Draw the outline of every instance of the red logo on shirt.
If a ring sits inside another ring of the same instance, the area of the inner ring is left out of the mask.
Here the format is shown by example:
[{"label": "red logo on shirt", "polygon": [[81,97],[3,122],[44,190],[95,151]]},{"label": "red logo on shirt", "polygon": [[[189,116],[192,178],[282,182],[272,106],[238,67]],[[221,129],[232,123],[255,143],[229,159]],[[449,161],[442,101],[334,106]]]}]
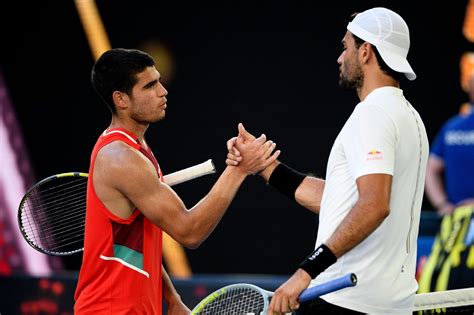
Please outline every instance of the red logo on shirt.
[{"label": "red logo on shirt", "polygon": [[372,150],[368,152],[367,156],[367,160],[382,160],[383,158],[383,153],[377,150]]}]

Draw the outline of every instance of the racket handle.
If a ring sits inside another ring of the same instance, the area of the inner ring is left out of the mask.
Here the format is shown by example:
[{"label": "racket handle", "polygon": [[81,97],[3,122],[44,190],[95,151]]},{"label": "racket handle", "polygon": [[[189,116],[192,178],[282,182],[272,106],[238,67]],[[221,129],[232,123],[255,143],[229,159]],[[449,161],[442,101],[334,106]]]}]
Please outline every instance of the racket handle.
[{"label": "racket handle", "polygon": [[176,185],[181,183],[187,181],[206,175],[211,174],[217,172],[214,165],[212,159],[207,160],[207,161],[181,170],[164,176],[164,182],[170,186]]},{"label": "racket handle", "polygon": [[304,302],[312,300],[322,295],[335,291],[348,287],[356,286],[357,282],[357,278],[354,273],[350,273],[343,276],[315,286],[310,288],[303,291],[299,297],[299,302]]}]

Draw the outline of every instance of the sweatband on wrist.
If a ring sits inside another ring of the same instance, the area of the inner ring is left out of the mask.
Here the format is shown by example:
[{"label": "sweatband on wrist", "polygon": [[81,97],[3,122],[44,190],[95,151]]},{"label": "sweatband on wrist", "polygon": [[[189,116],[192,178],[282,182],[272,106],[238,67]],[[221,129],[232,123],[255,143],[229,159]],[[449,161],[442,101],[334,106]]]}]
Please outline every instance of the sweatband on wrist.
[{"label": "sweatband on wrist", "polygon": [[295,201],[295,193],[298,187],[307,175],[298,172],[281,162],[273,171],[269,178],[268,183],[270,185],[289,198]]},{"label": "sweatband on wrist", "polygon": [[322,244],[317,248],[301,263],[300,263],[298,267],[306,271],[311,277],[313,279],[315,278],[322,272],[337,261],[337,257],[334,254],[325,244]]}]

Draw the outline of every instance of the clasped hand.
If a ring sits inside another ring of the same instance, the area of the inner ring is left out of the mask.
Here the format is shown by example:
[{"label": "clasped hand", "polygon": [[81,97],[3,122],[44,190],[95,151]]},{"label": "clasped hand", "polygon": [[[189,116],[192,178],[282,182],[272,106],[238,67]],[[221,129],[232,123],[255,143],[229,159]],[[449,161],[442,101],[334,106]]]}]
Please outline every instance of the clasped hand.
[{"label": "clasped hand", "polygon": [[227,154],[226,164],[230,166],[238,166],[244,169],[249,174],[255,174],[265,169],[274,162],[276,161],[281,152],[280,150],[274,151],[277,144],[270,140],[267,140],[265,134],[263,134],[257,138],[248,132],[244,127],[242,123],[238,123],[238,136],[232,138],[227,141],[228,156]]}]

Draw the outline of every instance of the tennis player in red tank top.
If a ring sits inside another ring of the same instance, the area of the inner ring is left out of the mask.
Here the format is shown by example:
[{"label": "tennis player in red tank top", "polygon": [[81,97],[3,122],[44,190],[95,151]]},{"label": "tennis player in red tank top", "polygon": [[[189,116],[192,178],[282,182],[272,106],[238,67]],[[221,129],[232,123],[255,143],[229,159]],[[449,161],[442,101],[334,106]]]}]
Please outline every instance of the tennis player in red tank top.
[{"label": "tennis player in red tank top", "polygon": [[[181,244],[189,248],[197,248],[214,229],[224,214],[246,176],[259,172],[276,160],[281,151],[275,149],[275,144],[263,135],[251,142],[241,141],[240,152],[243,158],[238,167],[228,165],[208,194],[197,204],[188,210],[177,194],[167,185],[162,182],[162,172],[145,139],[144,135],[149,125],[164,118],[167,105],[167,92],[162,84],[153,59],[146,53],[138,50],[117,48],[105,52],[97,61],[92,70],[92,82],[95,90],[112,112],[112,122],[99,138],[92,152],[88,186],[84,254],[75,296],[75,314],[161,314],[163,297],[168,307],[168,314],[189,314],[190,310],[181,300],[162,264],[161,236],[163,230]],[[243,132],[243,126],[239,124],[239,130]]]}]

